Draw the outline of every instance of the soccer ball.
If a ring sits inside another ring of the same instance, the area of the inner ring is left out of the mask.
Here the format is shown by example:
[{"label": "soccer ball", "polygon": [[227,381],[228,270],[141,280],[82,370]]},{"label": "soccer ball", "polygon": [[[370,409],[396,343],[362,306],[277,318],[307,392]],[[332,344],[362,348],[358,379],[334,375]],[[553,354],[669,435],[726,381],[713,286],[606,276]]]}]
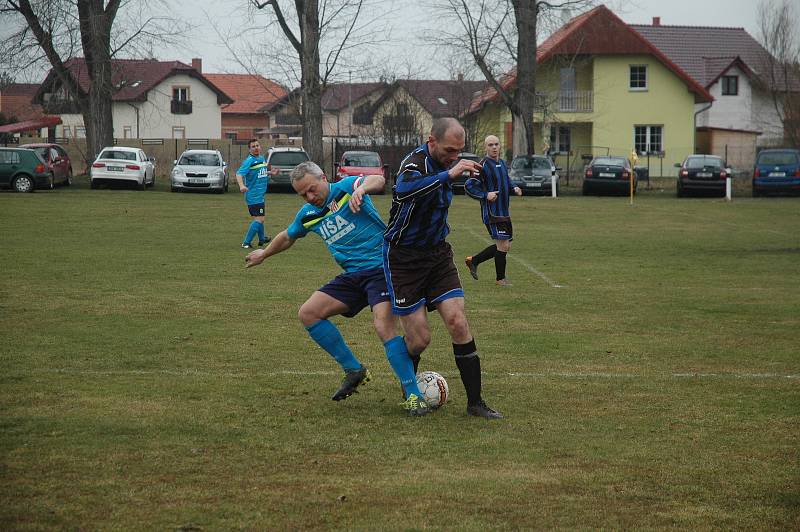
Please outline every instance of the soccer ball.
[{"label": "soccer ball", "polygon": [[448,385],[445,379],[438,373],[431,371],[425,371],[419,373],[416,378],[418,386],[426,403],[432,408],[437,408],[443,405],[447,400],[449,393]]}]

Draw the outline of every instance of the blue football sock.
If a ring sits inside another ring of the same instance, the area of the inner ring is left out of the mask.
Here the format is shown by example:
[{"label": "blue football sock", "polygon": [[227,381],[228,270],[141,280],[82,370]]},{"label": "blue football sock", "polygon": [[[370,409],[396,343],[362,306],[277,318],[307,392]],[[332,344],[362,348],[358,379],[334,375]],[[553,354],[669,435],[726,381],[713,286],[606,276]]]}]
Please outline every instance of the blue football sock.
[{"label": "blue football sock", "polygon": [[258,225],[262,225],[259,222],[255,220],[251,222],[243,243],[250,244],[252,240],[256,234]]},{"label": "blue football sock", "polygon": [[399,336],[397,336],[384,343],[387,358],[395,373],[402,384],[406,399],[413,393],[418,397],[423,397],[419,389],[417,383],[412,360],[409,355],[404,339]]},{"label": "blue football sock", "polygon": [[306,328],[311,338],[334,358],[345,371],[359,370],[363,366],[352,352],[345,342],[340,332],[336,326],[327,320],[320,320],[311,326]]},{"label": "blue football sock", "polygon": [[265,239],[265,234],[264,227],[263,223],[257,221],[258,225],[257,227],[257,231],[259,242],[263,242]]}]

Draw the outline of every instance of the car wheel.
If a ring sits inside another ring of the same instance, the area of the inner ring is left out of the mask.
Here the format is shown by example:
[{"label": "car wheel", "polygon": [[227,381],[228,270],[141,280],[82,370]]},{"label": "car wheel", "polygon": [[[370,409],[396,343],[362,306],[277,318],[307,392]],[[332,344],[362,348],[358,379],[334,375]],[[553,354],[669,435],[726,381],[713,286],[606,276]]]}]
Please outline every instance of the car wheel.
[{"label": "car wheel", "polygon": [[55,188],[55,179],[53,174],[51,173],[49,177],[48,187],[51,191],[52,190]]},{"label": "car wheel", "polygon": [[140,190],[144,191],[147,189],[147,185],[146,178],[143,178],[141,183],[139,186]]},{"label": "car wheel", "polygon": [[229,189],[229,183],[227,179],[226,179],[224,183],[224,192],[227,193]]},{"label": "car wheel", "polygon": [[72,185],[73,175],[72,169],[70,168],[67,173],[66,178],[64,182],[64,186],[70,186]]},{"label": "car wheel", "polygon": [[149,186],[152,188],[154,188],[156,184],[156,178],[154,174],[153,175]]},{"label": "car wheel", "polygon": [[582,187],[582,195],[586,196],[589,195],[589,187],[584,183]]},{"label": "car wheel", "polygon": [[752,193],[752,197],[759,197],[762,195],[761,192],[754,188],[753,187]]},{"label": "car wheel", "polygon": [[96,180],[92,179],[90,179],[90,188],[93,189],[97,189],[98,185],[97,186]]},{"label": "car wheel", "polygon": [[32,177],[27,175],[20,175],[13,180],[12,187],[16,192],[29,193],[34,192],[35,188],[35,184]]}]

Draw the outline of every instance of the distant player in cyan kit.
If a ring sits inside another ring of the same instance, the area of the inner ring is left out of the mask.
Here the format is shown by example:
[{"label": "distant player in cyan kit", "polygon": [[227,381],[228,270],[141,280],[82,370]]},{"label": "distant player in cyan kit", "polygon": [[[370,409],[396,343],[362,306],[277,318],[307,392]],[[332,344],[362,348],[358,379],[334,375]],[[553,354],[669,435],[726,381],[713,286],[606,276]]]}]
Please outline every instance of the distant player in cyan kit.
[{"label": "distant player in cyan kit", "polygon": [[[259,247],[269,242],[270,238],[266,236],[264,228],[265,214],[265,196],[267,189],[270,172],[261,153],[260,142],[256,139],[251,139],[248,144],[249,156],[245,159],[236,173],[236,177],[240,190],[244,195],[252,221],[241,245],[242,248],[251,248],[252,239],[257,235]],[[277,168],[272,173],[277,173]]]},{"label": "distant player in cyan kit", "polygon": [[380,175],[350,176],[330,185],[319,166],[312,162],[304,162],[292,170],[292,187],[307,202],[298,212],[292,224],[276,236],[266,248],[253,251],[246,256],[247,267],[257,266],[269,257],[284,251],[310,232],[318,234],[344,272],[313,293],[299,309],[299,318],[313,340],[330,354],[345,372],[344,381],[331,398],[336,401],[347,398],[371,378],[370,372],[358,359],[347,344],[338,329],[328,318],[337,315],[353,317],[368,305],[372,308],[374,328],[384,345],[387,358],[402,385],[405,395],[404,409],[410,416],[422,416],[430,411],[418,388],[413,364],[403,337],[397,335],[383,268],[382,250],[383,234],[386,227],[367,194],[382,191],[386,180]]}]

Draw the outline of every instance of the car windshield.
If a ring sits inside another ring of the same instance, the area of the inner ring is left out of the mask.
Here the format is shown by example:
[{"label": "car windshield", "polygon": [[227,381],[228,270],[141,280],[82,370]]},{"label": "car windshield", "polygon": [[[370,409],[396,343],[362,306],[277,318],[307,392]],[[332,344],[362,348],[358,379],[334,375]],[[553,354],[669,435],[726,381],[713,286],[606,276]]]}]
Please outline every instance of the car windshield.
[{"label": "car windshield", "polygon": [[178,165],[195,166],[219,166],[220,164],[219,158],[216,154],[198,153],[192,154],[184,154],[179,161]]},{"label": "car windshield", "polygon": [[763,153],[758,156],[758,165],[768,165],[773,166],[798,164],[797,155],[791,152],[776,152],[772,153]]},{"label": "car windshield", "polygon": [[362,154],[349,154],[344,157],[344,166],[367,167],[380,167],[381,165],[379,156],[375,153],[364,153]]},{"label": "car windshield", "polygon": [[594,160],[593,165],[621,166],[622,167],[626,166],[626,159],[619,157],[599,157]]},{"label": "car windshield", "polygon": [[722,168],[722,159],[715,157],[691,157],[687,159],[686,168],[692,169],[696,169],[706,167]]},{"label": "car windshield", "polygon": [[532,170],[530,169],[550,170],[551,166],[550,161],[544,157],[533,157],[521,156],[514,159],[511,166],[512,170]]},{"label": "car windshield", "polygon": [[136,153],[132,152],[116,150],[105,150],[100,154],[99,159],[106,159],[121,160],[136,161]]},{"label": "car windshield", "polygon": [[276,152],[271,155],[268,162],[272,165],[281,166],[295,166],[301,163],[309,160],[307,155],[303,152]]}]

